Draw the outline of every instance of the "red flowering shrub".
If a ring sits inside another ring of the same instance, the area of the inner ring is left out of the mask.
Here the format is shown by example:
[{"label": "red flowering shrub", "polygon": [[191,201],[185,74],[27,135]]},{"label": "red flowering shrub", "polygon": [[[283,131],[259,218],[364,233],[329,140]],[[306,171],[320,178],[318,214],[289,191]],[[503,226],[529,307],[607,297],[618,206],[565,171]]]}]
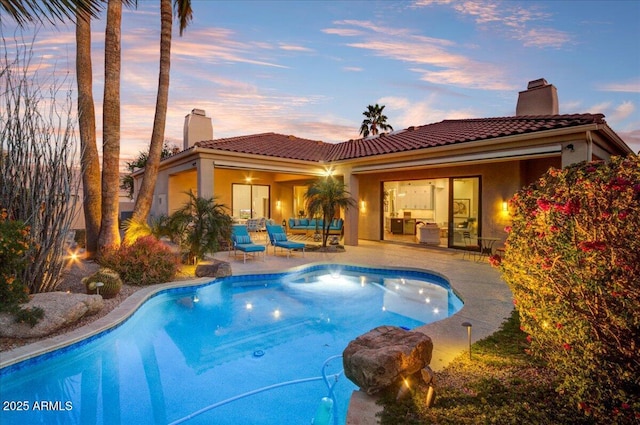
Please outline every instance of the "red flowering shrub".
[{"label": "red flowering shrub", "polygon": [[491,263],[500,268],[504,279],[512,290],[521,319],[522,328],[529,336],[531,354],[547,360],[550,367],[555,368],[562,383],[558,390],[569,394],[579,409],[600,419],[620,423],[637,423],[640,417],[640,161],[636,154],[623,158],[613,158],[610,163],[594,162],[577,164],[561,170],[551,169],[536,183],[519,191],[510,202],[513,222],[509,232],[504,259],[494,258]]},{"label": "red flowering shrub", "polygon": [[10,220],[6,210],[2,209],[0,213],[0,312],[8,312],[14,315],[17,322],[24,322],[35,325],[39,319],[43,317],[43,310],[36,308],[30,310],[21,308],[20,304],[27,302],[29,291],[26,285],[21,281],[21,277],[30,260],[29,253],[32,248],[33,243],[29,235],[30,229],[20,221]]},{"label": "red flowering shrub", "polygon": [[101,265],[116,271],[124,283],[134,285],[146,285],[169,282],[174,279],[180,266],[179,258],[164,244],[152,236],[140,237],[130,245],[125,244],[114,250],[105,250],[102,254],[100,260]]}]

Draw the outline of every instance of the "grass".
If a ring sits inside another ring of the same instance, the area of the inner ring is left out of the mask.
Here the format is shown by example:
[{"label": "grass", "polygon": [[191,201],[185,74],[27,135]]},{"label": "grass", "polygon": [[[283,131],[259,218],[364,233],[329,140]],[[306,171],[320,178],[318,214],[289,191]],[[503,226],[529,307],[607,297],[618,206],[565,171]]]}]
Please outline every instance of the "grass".
[{"label": "grass", "polygon": [[594,424],[592,419],[583,415],[560,394],[555,391],[557,382],[554,373],[541,362],[525,354],[526,342],[525,335],[520,330],[519,319],[515,310],[511,317],[505,321],[499,331],[473,345],[471,362],[467,352],[457,358],[444,370],[436,374],[436,400],[431,408],[426,407],[426,387],[422,385],[412,389],[411,395],[396,402],[397,387],[382,395],[380,403],[385,407],[380,417],[380,425],[477,424]]}]

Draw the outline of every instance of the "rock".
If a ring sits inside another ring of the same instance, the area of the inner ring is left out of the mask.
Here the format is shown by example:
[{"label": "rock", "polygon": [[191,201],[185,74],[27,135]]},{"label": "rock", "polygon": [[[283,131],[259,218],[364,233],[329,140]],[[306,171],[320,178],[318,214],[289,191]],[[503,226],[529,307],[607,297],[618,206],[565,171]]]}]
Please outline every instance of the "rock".
[{"label": "rock", "polygon": [[16,323],[14,317],[7,313],[0,313],[0,336],[14,338],[33,338],[46,336],[62,328],[74,323],[84,316],[95,314],[103,308],[104,302],[100,295],[91,295],[61,292],[47,292],[33,295],[28,303],[22,305],[23,308],[29,308],[40,307],[44,312],[44,317],[33,327],[25,323]]},{"label": "rock", "polygon": [[215,260],[209,264],[200,264],[196,267],[195,274],[198,277],[223,277],[232,275],[231,267],[229,263],[222,261]]},{"label": "rock", "polygon": [[422,333],[391,326],[380,326],[351,341],[343,353],[343,363],[345,376],[357,385],[369,395],[375,394],[382,389],[395,384],[405,377],[412,375],[429,365],[432,355],[433,345],[430,337]]}]

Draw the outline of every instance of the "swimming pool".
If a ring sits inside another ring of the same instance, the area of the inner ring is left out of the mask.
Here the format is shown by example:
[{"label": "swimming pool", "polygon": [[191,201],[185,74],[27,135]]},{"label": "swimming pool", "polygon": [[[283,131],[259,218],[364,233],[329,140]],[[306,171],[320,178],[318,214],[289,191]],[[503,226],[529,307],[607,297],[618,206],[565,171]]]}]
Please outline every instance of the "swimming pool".
[{"label": "swimming pool", "polygon": [[[233,276],[202,285],[161,291],[146,302],[123,324],[94,338],[0,370],[0,421],[4,424],[44,423],[97,424],[129,423],[246,424],[309,424],[321,400],[330,393],[327,384],[321,377],[326,360],[341,354],[350,340],[382,324],[412,328],[450,316],[463,306],[443,277],[418,270],[379,269],[321,264],[286,273]],[[342,363],[339,357],[328,362],[325,371],[335,392],[337,423],[344,423],[350,394],[356,387],[341,374]]]}]

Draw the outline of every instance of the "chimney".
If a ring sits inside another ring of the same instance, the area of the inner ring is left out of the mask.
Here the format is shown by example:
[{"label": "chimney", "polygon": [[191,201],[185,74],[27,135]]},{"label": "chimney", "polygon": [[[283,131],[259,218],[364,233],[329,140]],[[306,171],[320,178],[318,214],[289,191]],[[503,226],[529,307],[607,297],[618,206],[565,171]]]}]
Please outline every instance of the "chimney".
[{"label": "chimney", "polygon": [[531,115],[558,115],[559,113],[557,90],[552,84],[548,84],[544,78],[530,81],[526,91],[520,91],[516,109],[516,116]]},{"label": "chimney", "polygon": [[183,135],[183,149],[187,149],[194,145],[197,142],[213,139],[213,132],[211,118],[206,116],[205,110],[201,109],[192,109],[191,113],[185,116]]}]

